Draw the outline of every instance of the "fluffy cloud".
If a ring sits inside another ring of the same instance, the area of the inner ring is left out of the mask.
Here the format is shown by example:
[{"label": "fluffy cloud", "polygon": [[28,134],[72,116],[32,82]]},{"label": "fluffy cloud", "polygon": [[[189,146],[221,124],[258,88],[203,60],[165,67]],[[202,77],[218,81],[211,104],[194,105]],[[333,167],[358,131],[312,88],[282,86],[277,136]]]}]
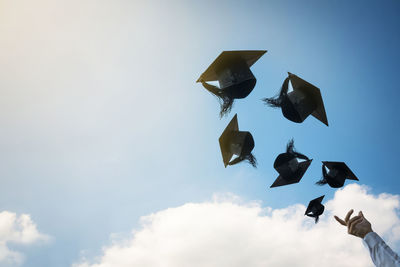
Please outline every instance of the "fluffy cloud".
[{"label": "fluffy cloud", "polygon": [[4,212],[0,212],[0,266],[15,266],[21,264],[23,261],[23,255],[19,252],[11,250],[8,246],[10,244],[17,244],[28,245],[40,241],[46,241],[50,238],[45,235],[40,233],[37,229],[35,223],[31,219],[29,215],[25,214],[18,216],[14,213],[6,211],[2,211]]},{"label": "fluffy cloud", "polygon": [[84,259],[73,267],[122,267],[129,266],[152,267],[198,267],[202,266],[213,267],[236,267],[249,266],[253,267],[278,266],[352,266],[373,266],[367,250],[363,245],[361,239],[348,235],[345,228],[334,221],[333,214],[344,216],[350,208],[363,211],[364,215],[372,222],[373,229],[394,245],[400,240],[400,220],[397,213],[400,201],[399,196],[386,194],[374,195],[369,193],[367,187],[352,184],[336,192],[334,198],[325,203],[325,212],[316,226],[312,219],[304,216],[305,206],[298,204],[282,209],[263,208],[258,202],[244,203],[230,197],[218,198],[206,203],[191,203],[161,211],[142,218],[142,229],[133,232],[131,237],[123,241],[114,241],[113,244],[103,249],[103,254],[93,262]]}]

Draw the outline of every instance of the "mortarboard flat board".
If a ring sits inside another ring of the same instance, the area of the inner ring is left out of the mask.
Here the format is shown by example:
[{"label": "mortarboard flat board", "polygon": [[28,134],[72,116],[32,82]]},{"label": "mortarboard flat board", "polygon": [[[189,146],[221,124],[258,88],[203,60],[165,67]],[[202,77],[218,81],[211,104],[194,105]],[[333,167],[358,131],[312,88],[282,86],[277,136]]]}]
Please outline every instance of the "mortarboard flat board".
[{"label": "mortarboard flat board", "polygon": [[278,177],[270,187],[271,188],[292,184],[300,182],[300,181],[304,175],[310,165],[312,161],[312,159],[298,163],[299,172],[298,175],[293,177],[287,178],[285,178],[281,175],[278,176]]},{"label": "mortarboard flat board", "polygon": [[317,105],[315,109],[312,113],[311,115],[322,122],[326,125],[328,126],[328,121],[325,110],[323,100],[321,94],[320,89],[308,82],[293,74],[289,72],[288,72],[291,82],[294,91],[298,90],[301,91],[307,95],[311,95],[313,99]]},{"label": "mortarboard flat board", "polygon": [[206,71],[202,73],[196,82],[209,81],[214,81],[218,80],[218,71],[225,67],[228,62],[234,59],[238,59],[242,60],[246,63],[249,68],[264,54],[268,51],[264,50],[238,50],[236,51],[223,51],[213,62],[206,70]]},{"label": "mortarboard flat board", "polygon": [[360,181],[347,165],[343,162],[338,162],[322,161],[323,165],[327,167],[329,169],[338,169],[343,170],[346,174],[346,179]]},{"label": "mortarboard flat board", "polygon": [[227,166],[233,155],[233,154],[229,149],[228,147],[230,143],[229,142],[230,136],[232,132],[236,132],[239,131],[237,116],[237,114],[235,114],[235,115],[225,129],[219,139],[219,142],[223,160],[225,167]]}]

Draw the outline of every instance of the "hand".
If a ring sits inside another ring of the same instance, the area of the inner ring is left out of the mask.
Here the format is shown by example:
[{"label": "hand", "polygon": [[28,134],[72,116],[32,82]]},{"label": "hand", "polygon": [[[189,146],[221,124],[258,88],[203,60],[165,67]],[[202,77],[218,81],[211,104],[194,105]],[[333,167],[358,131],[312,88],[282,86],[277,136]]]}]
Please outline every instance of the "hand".
[{"label": "hand", "polygon": [[333,217],[341,224],[345,226],[347,226],[349,235],[350,234],[361,238],[364,238],[367,233],[372,232],[371,223],[366,219],[361,211],[359,212],[358,216],[354,216],[353,218],[349,218],[354,211],[352,208],[347,214],[344,220],[341,219],[336,216]]}]

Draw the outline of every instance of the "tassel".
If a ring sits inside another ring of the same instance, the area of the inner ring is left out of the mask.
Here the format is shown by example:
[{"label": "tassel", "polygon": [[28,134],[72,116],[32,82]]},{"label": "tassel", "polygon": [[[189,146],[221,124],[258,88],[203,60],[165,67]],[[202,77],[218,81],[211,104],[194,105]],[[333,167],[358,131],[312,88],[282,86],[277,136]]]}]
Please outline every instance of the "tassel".
[{"label": "tassel", "polygon": [[245,160],[247,160],[255,169],[257,166],[257,161],[255,157],[251,152],[250,154],[245,156],[241,156],[237,157],[229,162],[228,165],[234,165],[239,163]]},{"label": "tassel", "polygon": [[250,154],[245,156],[245,159],[255,168],[257,168],[257,161],[255,157],[251,152]]},{"label": "tassel", "polygon": [[222,96],[218,99],[220,100],[220,104],[221,110],[219,116],[220,114],[220,118],[221,118],[227,115],[231,110],[233,106],[234,99],[228,96],[223,94],[223,91],[221,94]]},{"label": "tassel", "polygon": [[326,184],[327,184],[327,180],[323,178],[321,179],[314,184],[322,186]]},{"label": "tassel", "polygon": [[309,158],[303,154],[302,154],[298,152],[296,152],[294,145],[294,139],[291,139],[288,143],[286,149],[286,153],[292,154],[293,155],[297,158],[303,159],[305,160],[309,160]]},{"label": "tassel", "polygon": [[222,90],[216,86],[210,84],[205,82],[202,82],[203,87],[217,98],[220,104],[221,111],[220,112],[220,118],[221,118],[226,115],[230,112],[233,106],[234,99],[227,94]]},{"label": "tassel", "polygon": [[315,183],[316,184],[321,186],[327,184],[327,172],[324,165],[322,165],[322,170],[323,176],[320,180]]},{"label": "tassel", "polygon": [[287,153],[294,154],[295,152],[294,143],[294,139],[292,138],[287,144],[286,151]]},{"label": "tassel", "polygon": [[282,101],[284,97],[286,97],[288,90],[288,86],[290,78],[288,76],[284,81],[280,90],[279,96],[277,96],[270,98],[266,98],[262,99],[265,103],[267,105],[271,107],[277,108],[282,106]]}]

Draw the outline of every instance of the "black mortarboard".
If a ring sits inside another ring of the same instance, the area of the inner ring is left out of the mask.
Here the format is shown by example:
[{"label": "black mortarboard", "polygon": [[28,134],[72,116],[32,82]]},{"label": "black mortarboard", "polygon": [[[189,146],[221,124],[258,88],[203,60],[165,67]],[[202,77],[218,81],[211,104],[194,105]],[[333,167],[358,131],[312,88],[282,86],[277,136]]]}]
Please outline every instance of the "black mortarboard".
[{"label": "black mortarboard", "polygon": [[[250,132],[246,131],[239,131],[238,123],[237,118],[237,113],[235,115],[223,132],[219,139],[219,142],[224,164],[224,166],[236,164],[244,160],[248,160],[256,168],[256,159],[251,152],[255,146],[253,137]],[[237,157],[231,161],[232,155],[236,155]]]},{"label": "black mortarboard", "polygon": [[[333,162],[323,161],[322,169],[323,177],[323,178],[319,181],[315,184],[321,185],[328,184],[332,187],[335,188],[339,188],[343,186],[345,182],[346,179],[355,180],[359,181],[358,180],[358,179],[355,175],[350,169],[344,162]],[[328,168],[328,171],[325,169]]]},{"label": "black mortarboard", "polygon": [[[202,73],[196,82],[201,82],[206,89],[213,94],[218,97],[221,102],[221,110],[220,115],[221,117],[229,112],[232,107],[234,99],[244,98],[250,94],[256,83],[256,79],[250,69],[250,68],[263,54],[267,52],[266,50],[251,50],[247,51],[223,51],[206,70],[204,73]],[[219,87],[206,83],[208,81],[219,81]]]},{"label": "black mortarboard", "polygon": [[319,219],[319,217],[324,211],[324,205],[321,204],[322,201],[325,195],[310,201],[305,213],[305,215],[309,216],[310,217],[314,217],[315,219],[315,223],[317,223]]},{"label": "black mortarboard", "polygon": [[[298,123],[303,122],[310,114],[328,126],[328,122],[322,98],[319,88],[313,85],[293,74],[288,71],[288,76],[283,83],[279,96],[275,98],[267,98],[263,99],[267,104],[273,107],[280,107],[284,116],[289,120]],[[288,92],[289,80],[291,83],[294,91]]]},{"label": "black mortarboard", "polygon": [[[313,159],[310,159],[306,156],[302,154],[295,151],[294,147],[294,143],[293,139],[288,142],[286,152],[281,154],[276,158],[274,163],[274,167],[280,175],[278,177],[270,187],[272,188],[275,187],[287,185],[299,182],[307,170]],[[301,159],[305,161],[299,162],[298,159]]]}]

